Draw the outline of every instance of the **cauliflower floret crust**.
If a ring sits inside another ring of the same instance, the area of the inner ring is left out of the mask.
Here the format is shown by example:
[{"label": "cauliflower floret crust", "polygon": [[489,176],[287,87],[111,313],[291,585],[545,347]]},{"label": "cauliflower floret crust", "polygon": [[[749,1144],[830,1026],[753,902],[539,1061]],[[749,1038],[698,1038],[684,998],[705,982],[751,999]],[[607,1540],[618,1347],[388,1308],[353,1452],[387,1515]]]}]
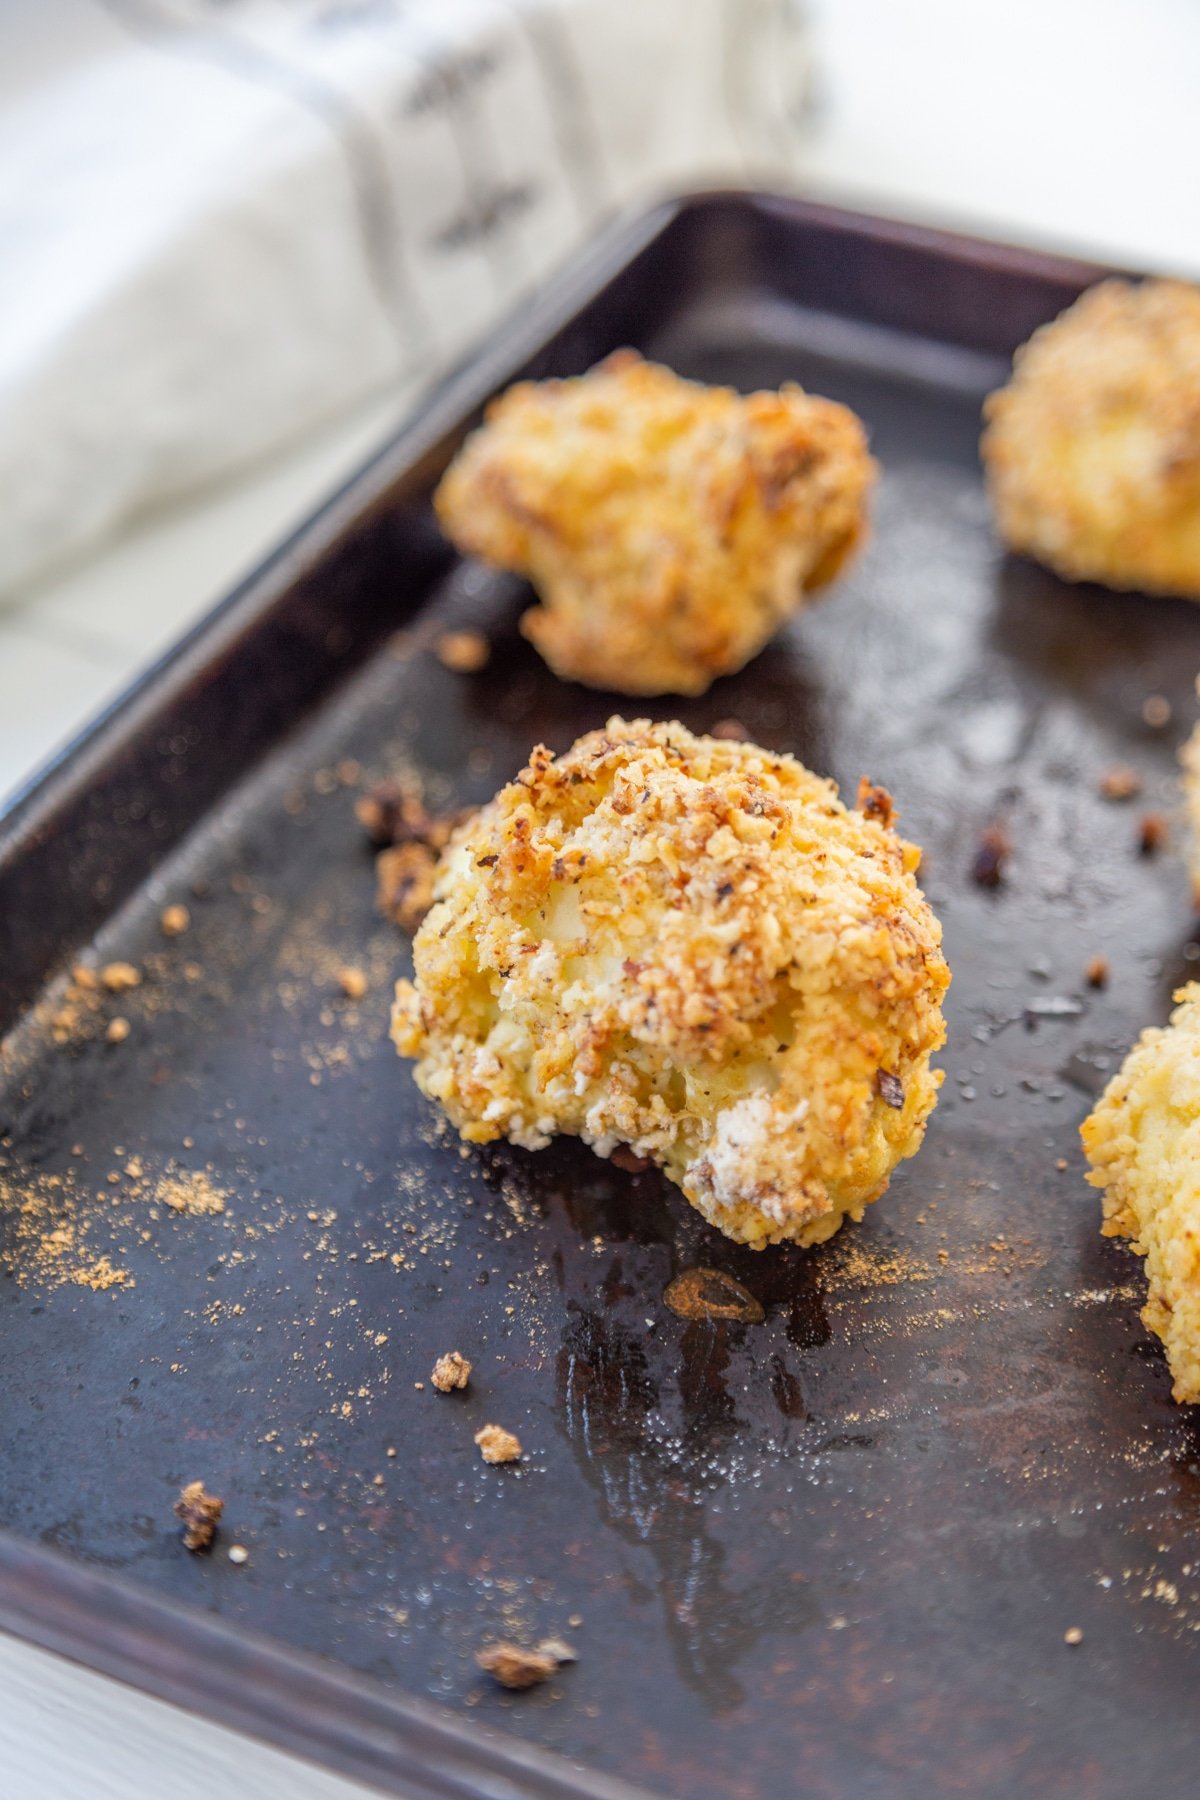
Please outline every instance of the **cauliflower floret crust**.
[{"label": "cauliflower floret crust", "polygon": [[520,776],[458,833],[439,865],[436,902],[414,940],[415,984],[399,982],[392,1031],[398,1050],[417,1059],[416,1081],[472,1143],[506,1138],[535,1149],[560,1132],[578,1135],[604,1156],[621,1144],[660,1164],[707,1220],[750,1246],[823,1240],[882,1193],[896,1164],[917,1151],[942,1078],[928,1063],[945,1038],[940,1002],[949,981],[939,926],[914,878],[920,854],[877,818],[846,810],[833,787],[792,760],[743,743],[693,737],[681,724],[613,719],[558,759],[539,747]]},{"label": "cauliflower floret crust", "polygon": [[1009,547],[1042,561],[1068,580],[1093,580],[1115,588],[1170,593],[1200,600],[1200,290],[1180,282],[1154,279],[1135,285],[1114,278],[1093,288],[1017,352],[1011,383],[988,398],[981,447],[998,528]]},{"label": "cauliflower floret crust", "polygon": [[1179,1402],[1200,1402],[1200,983],[1179,990],[1170,1026],[1145,1030],[1080,1131],[1092,1169],[1087,1179],[1103,1191],[1103,1234],[1130,1238],[1134,1251],[1145,1257],[1149,1299],[1141,1314],[1144,1324],[1163,1340],[1174,1380],[1173,1395]]},{"label": "cauliflower floret crust", "polygon": [[790,386],[747,396],[690,382],[626,349],[579,379],[518,384],[491,404],[485,426],[470,437],[438,488],[436,504],[442,526],[460,549],[530,578],[542,602],[522,619],[522,630],[558,676],[627,694],[702,694],[717,675],[741,669],[813,590],[832,579],[865,535],[865,499],[875,473],[861,422],[847,408]]}]

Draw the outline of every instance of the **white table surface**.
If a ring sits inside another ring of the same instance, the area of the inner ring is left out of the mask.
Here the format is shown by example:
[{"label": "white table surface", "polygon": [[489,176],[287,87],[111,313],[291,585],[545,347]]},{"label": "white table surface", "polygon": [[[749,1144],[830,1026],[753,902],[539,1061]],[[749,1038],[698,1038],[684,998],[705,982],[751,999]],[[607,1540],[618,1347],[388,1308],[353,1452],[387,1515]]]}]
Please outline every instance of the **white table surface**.
[{"label": "white table surface", "polygon": [[[1200,209],[1195,202],[1200,146],[1200,8],[1189,0],[864,0],[810,0],[822,70],[822,104],[798,183],[818,197],[1200,278]],[[241,576],[397,423],[399,407],[384,394],[268,464],[142,525],[73,571],[0,609],[0,795],[11,791]],[[185,1795],[213,1787],[258,1800],[346,1800],[367,1791],[0,1636],[0,1791],[9,1800],[155,1800],[170,1789]]]}]

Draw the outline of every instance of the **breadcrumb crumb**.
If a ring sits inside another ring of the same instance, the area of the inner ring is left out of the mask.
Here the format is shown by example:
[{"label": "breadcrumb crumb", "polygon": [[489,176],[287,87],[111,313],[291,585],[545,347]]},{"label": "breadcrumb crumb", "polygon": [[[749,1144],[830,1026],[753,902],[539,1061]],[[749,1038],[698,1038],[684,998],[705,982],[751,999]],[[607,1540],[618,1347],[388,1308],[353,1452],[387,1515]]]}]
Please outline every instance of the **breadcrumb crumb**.
[{"label": "breadcrumb crumb", "polygon": [[474,1441],[479,1448],[483,1460],[490,1464],[505,1464],[519,1460],[523,1456],[522,1444],[514,1434],[495,1424],[485,1424],[475,1435]]},{"label": "breadcrumb crumb", "polygon": [[177,903],[166,907],[160,917],[160,929],[165,936],[174,937],[182,935],[190,928],[191,919],[187,906]]},{"label": "breadcrumb crumb", "polygon": [[472,630],[460,630],[442,633],[435,643],[435,652],[439,661],[451,672],[467,674],[477,672],[485,667],[490,659],[491,649],[489,641],[482,633]]},{"label": "breadcrumb crumb", "polygon": [[377,901],[379,910],[394,921],[407,934],[414,934],[434,902],[433,879],[437,861],[434,853],[426,844],[414,841],[383,850],[376,859]]},{"label": "breadcrumb crumb", "polygon": [[544,1682],[552,1676],[558,1666],[557,1660],[545,1651],[533,1650],[508,1642],[482,1648],[476,1654],[476,1661],[479,1667],[503,1687],[514,1690],[524,1690]]},{"label": "breadcrumb crumb", "polygon": [[174,1506],[174,1513],[183,1522],[182,1541],[189,1551],[202,1551],[210,1549],[225,1505],[222,1499],[206,1491],[202,1481],[195,1481],[183,1487]]},{"label": "breadcrumb crumb", "polygon": [[142,978],[140,971],[133,965],[127,962],[116,961],[103,966],[99,972],[101,984],[111,993],[123,992],[137,987],[141,984]]},{"label": "breadcrumb crumb", "polygon": [[431,1376],[432,1385],[438,1392],[445,1393],[467,1387],[472,1370],[472,1364],[456,1350],[445,1354],[438,1358],[433,1368]]},{"label": "breadcrumb crumb", "polygon": [[361,969],[351,966],[345,966],[338,970],[336,980],[343,994],[352,1001],[361,1000],[368,990],[368,982],[366,976]]}]

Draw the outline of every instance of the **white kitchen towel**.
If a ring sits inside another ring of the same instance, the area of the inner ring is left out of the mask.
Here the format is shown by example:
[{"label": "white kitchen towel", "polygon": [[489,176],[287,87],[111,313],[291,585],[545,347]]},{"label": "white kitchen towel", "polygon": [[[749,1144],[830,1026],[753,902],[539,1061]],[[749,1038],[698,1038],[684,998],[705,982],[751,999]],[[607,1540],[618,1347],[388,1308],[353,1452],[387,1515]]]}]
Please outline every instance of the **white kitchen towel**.
[{"label": "white kitchen towel", "polygon": [[0,7],[0,594],[10,593],[151,506],[237,468],[383,384],[414,394],[615,208],[644,192],[792,166],[802,132],[811,67],[801,0],[40,0]]}]

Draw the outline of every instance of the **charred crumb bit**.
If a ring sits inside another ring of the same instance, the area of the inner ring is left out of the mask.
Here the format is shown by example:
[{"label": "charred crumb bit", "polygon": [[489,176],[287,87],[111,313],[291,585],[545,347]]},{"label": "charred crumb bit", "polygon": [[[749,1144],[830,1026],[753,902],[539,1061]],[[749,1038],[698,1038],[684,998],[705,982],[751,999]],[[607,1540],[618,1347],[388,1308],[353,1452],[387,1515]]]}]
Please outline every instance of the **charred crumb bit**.
[{"label": "charred crumb bit", "polygon": [[1135,770],[1125,765],[1115,765],[1102,775],[1099,785],[1100,794],[1104,799],[1115,802],[1123,801],[1136,796],[1142,791],[1143,782]]},{"label": "charred crumb bit", "polygon": [[886,1105],[896,1110],[902,1110],[905,1103],[905,1094],[903,1085],[899,1078],[880,1068],[876,1075],[876,1084],[879,1095]]},{"label": "charred crumb bit", "polygon": [[414,933],[433,903],[433,876],[436,865],[435,854],[425,843],[409,842],[381,852],[376,862],[377,902],[380,911],[390,918],[408,934]]},{"label": "charred crumb bit", "polygon": [[229,1547],[227,1554],[229,1561],[236,1565],[244,1565],[249,1560],[249,1553],[246,1547],[240,1544],[234,1544]]},{"label": "charred crumb bit", "polygon": [[618,1145],[612,1151],[609,1159],[613,1165],[624,1172],[632,1174],[640,1174],[654,1166],[652,1160],[638,1155],[627,1145]]},{"label": "charred crumb bit", "polygon": [[1090,959],[1085,968],[1085,978],[1089,986],[1096,989],[1101,989],[1107,986],[1110,973],[1110,965],[1108,959],[1102,955],[1096,955]]},{"label": "charred crumb bit", "polygon": [[355,816],[373,844],[382,848],[416,840],[425,841],[433,820],[412,784],[391,780],[378,783],[355,801]]},{"label": "charred crumb bit", "polygon": [[164,936],[175,937],[182,935],[189,929],[191,920],[188,908],[182,904],[176,903],[166,907],[160,917],[160,928]]},{"label": "charred crumb bit", "polygon": [[451,672],[466,674],[475,673],[484,668],[490,659],[491,647],[487,638],[480,632],[473,630],[460,630],[443,633],[437,640],[434,647],[438,660]]},{"label": "charred crumb bit", "polygon": [[749,731],[741,721],[735,718],[723,718],[712,726],[710,734],[713,738],[728,741],[749,741],[750,737]]},{"label": "charred crumb bit", "polygon": [[490,1464],[505,1464],[519,1460],[523,1453],[520,1441],[514,1434],[495,1424],[486,1424],[475,1435],[474,1441],[479,1448],[483,1460]]},{"label": "charred crumb bit", "polygon": [[1007,863],[1011,855],[1011,841],[1005,828],[999,824],[993,824],[984,829],[980,834],[971,868],[971,877],[978,886],[996,888],[1004,882]]},{"label": "charred crumb bit", "polygon": [[874,820],[885,829],[894,829],[899,818],[890,792],[881,785],[873,783],[865,775],[860,778],[857,797],[857,809],[866,818]]},{"label": "charred crumb bit", "polygon": [[528,1649],[512,1643],[502,1643],[480,1649],[476,1654],[476,1661],[479,1667],[503,1687],[515,1690],[524,1690],[544,1682],[552,1676],[558,1665],[553,1657],[541,1651]]},{"label": "charred crumb bit", "polygon": [[1064,1637],[1064,1642],[1070,1646],[1076,1646],[1082,1643],[1084,1634],[1081,1628],[1074,1626],[1065,1630]]},{"label": "charred crumb bit", "polygon": [[202,1481],[195,1481],[183,1487],[174,1506],[174,1513],[183,1522],[182,1542],[189,1551],[202,1551],[210,1549],[225,1505],[222,1499],[206,1491]]},{"label": "charred crumb bit", "polygon": [[438,851],[444,848],[455,828],[473,812],[472,808],[455,809],[443,814],[430,814],[414,785],[405,781],[389,780],[377,784],[355,801],[355,815],[372,843],[381,849],[416,842]]},{"label": "charred crumb bit", "polygon": [[336,978],[341,991],[349,1000],[356,1001],[362,999],[367,992],[368,984],[365,974],[358,967],[346,966],[338,970]]},{"label": "charred crumb bit", "polygon": [[1142,716],[1146,725],[1153,729],[1162,729],[1171,721],[1173,709],[1170,702],[1164,695],[1152,694],[1145,699],[1142,706]]},{"label": "charred crumb bit", "polygon": [[472,1364],[456,1350],[445,1354],[438,1358],[432,1370],[431,1379],[433,1387],[440,1393],[448,1393],[455,1390],[463,1389],[467,1386],[472,1370]]},{"label": "charred crumb bit", "polygon": [[141,983],[142,977],[140,971],[130,963],[117,961],[107,964],[100,971],[100,980],[109,993],[118,993],[138,987]]},{"label": "charred crumb bit", "polygon": [[1146,813],[1139,823],[1137,846],[1139,856],[1150,857],[1158,853],[1166,843],[1168,832],[1167,821],[1161,813]]},{"label": "charred crumb bit", "polygon": [[124,1042],[130,1036],[131,1028],[128,1020],[122,1016],[117,1015],[109,1023],[105,1032],[105,1038],[108,1043],[114,1045]]}]

